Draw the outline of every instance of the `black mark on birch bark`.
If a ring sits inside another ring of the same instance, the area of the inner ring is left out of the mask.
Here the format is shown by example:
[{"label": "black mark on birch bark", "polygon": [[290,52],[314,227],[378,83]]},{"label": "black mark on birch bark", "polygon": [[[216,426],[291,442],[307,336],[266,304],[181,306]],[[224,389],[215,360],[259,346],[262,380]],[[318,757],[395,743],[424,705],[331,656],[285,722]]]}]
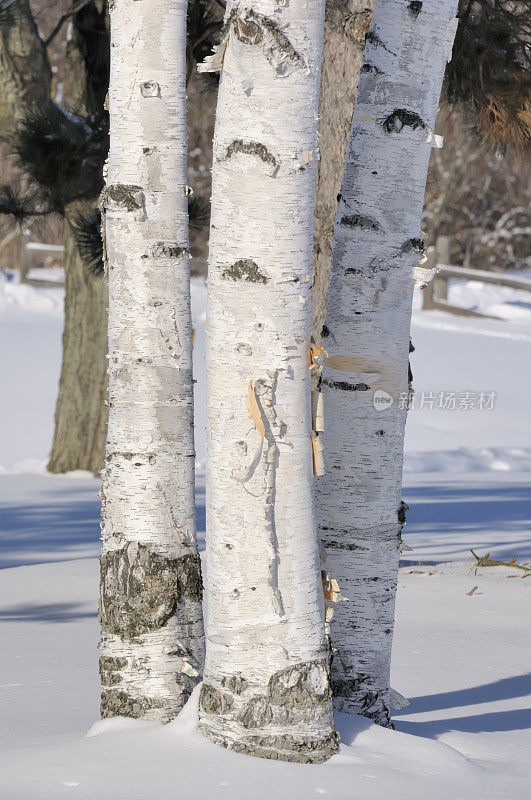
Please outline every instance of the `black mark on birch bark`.
[{"label": "black mark on birch bark", "polygon": [[327,549],[333,549],[350,551],[359,550],[363,550],[367,551],[369,549],[353,543],[346,541],[341,541],[327,538],[323,536],[322,541],[323,546]]},{"label": "black mark on birch bark", "polygon": [[105,553],[100,560],[101,579],[99,616],[102,629],[106,632],[117,635],[125,639],[132,639],[143,634],[157,630],[164,626],[175,612],[180,601],[185,599],[200,602],[202,598],[202,584],[199,555],[189,554],[176,559],[169,559],[150,550],[146,545],[131,543],[122,548]]},{"label": "black mark on birch bark", "polygon": [[383,74],[382,70],[370,63],[367,62],[362,65],[361,71],[362,73],[369,74],[379,75]]},{"label": "black mark on birch bark", "polygon": [[231,266],[223,271],[222,276],[223,278],[233,280],[241,280],[249,282],[266,284],[269,280],[269,278],[260,272],[258,265],[251,259],[240,259]]},{"label": "black mark on birch bark", "polygon": [[417,19],[422,9],[423,3],[418,0],[413,0],[409,3],[408,8],[409,12],[414,19]]},{"label": "black mark on birch bark", "polygon": [[405,127],[409,127],[413,130],[419,129],[426,130],[427,126],[418,113],[405,109],[395,109],[392,113],[381,121],[381,125],[385,132],[390,133],[399,133]]},{"label": "black mark on birch bark", "polygon": [[359,214],[354,214],[352,215],[346,215],[341,218],[340,224],[346,227],[355,228],[359,228],[363,230],[374,232],[382,232],[382,227],[377,221],[370,217]]},{"label": "black mark on birch bark", "polygon": [[401,501],[400,505],[397,511],[397,515],[398,521],[401,526],[405,526],[406,522],[406,512],[409,510],[409,506],[403,501]]},{"label": "black mark on birch bark", "polygon": [[323,384],[331,388],[334,388],[345,391],[367,391],[371,388],[367,384],[363,383],[352,384],[344,381],[334,381],[327,378],[323,379]]},{"label": "black mark on birch bark", "polygon": [[161,97],[161,87],[157,82],[150,80],[144,82],[140,84],[141,93],[142,97],[147,98],[157,97]]},{"label": "black mark on birch bark", "polygon": [[155,259],[166,257],[169,258],[177,258],[188,252],[186,248],[179,245],[173,242],[157,242],[152,249],[152,254]]},{"label": "black mark on birch bark", "polygon": [[271,152],[261,143],[253,141],[247,142],[241,139],[237,139],[232,141],[228,147],[224,157],[219,160],[228,160],[233,156],[239,153],[242,153],[255,156],[268,165],[272,167],[276,167],[278,162]]},{"label": "black mark on birch bark", "polygon": [[421,255],[425,254],[425,247],[424,240],[417,238],[412,238],[404,242],[400,249],[400,253],[406,253],[415,252]]},{"label": "black mark on birch bark", "polygon": [[397,55],[387,47],[384,43],[380,37],[374,30],[371,30],[366,34],[365,39],[366,43],[370,44],[375,47],[381,47],[392,55]]},{"label": "black mark on birch bark", "polygon": [[235,35],[243,44],[259,44],[263,39],[263,31],[259,24],[251,19],[236,19],[234,26]]},{"label": "black mark on birch bark", "polygon": [[226,40],[232,28],[237,39],[246,45],[260,45],[264,55],[271,65],[280,73],[285,72],[285,65],[288,64],[300,69],[307,69],[306,61],[293,45],[274,20],[249,8],[243,9],[233,8],[222,29],[221,36],[221,42]]}]

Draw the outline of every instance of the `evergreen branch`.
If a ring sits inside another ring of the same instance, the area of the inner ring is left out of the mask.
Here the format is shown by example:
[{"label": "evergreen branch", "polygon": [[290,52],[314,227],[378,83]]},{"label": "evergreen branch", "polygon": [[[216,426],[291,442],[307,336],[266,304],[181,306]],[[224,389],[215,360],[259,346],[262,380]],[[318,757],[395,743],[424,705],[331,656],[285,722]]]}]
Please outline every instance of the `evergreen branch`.
[{"label": "evergreen branch", "polygon": [[58,21],[56,25],[50,34],[44,42],[45,46],[48,47],[60,31],[63,25],[68,19],[74,15],[92,0],[80,0],[70,11],[63,14]]}]

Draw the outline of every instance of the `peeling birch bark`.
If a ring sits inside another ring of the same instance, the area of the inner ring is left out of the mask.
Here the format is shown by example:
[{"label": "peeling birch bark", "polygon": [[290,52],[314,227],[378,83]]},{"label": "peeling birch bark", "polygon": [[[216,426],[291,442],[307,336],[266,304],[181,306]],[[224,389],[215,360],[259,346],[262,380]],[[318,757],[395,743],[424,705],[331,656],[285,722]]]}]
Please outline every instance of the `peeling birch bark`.
[{"label": "peeling birch bark", "polygon": [[186,168],[185,49],[186,0],[115,0],[111,5],[112,56],[110,93],[111,137],[107,184],[100,200],[105,213],[105,237],[109,286],[109,424],[102,496],[103,542],[100,591],[102,716],[122,715],[167,721],[179,712],[199,678],[203,658],[202,585],[195,536],[192,351],[189,274]]},{"label": "peeling birch bark", "polygon": [[[422,247],[420,224],[427,170],[445,63],[450,55],[456,24],[457,0],[426,0],[422,3],[409,3],[404,0],[377,0],[365,53],[335,225],[327,317],[320,335],[330,356],[323,369],[322,382],[325,416],[325,448],[326,474],[317,481],[317,509],[320,535],[326,551],[326,571],[338,581],[344,600],[337,604],[331,628],[333,650],[332,682],[336,708],[344,711],[364,714],[380,724],[390,726],[390,663],[398,563],[405,509],[400,500],[402,476],[403,446],[407,403],[400,403],[400,397],[407,398],[409,341],[412,293]],[[375,392],[383,390],[394,399],[382,411],[375,402]]]},{"label": "peeling birch bark", "polygon": [[213,191],[207,317],[207,569],[208,591],[206,667],[200,701],[200,728],[210,739],[233,750],[269,758],[305,762],[322,762],[336,750],[329,682],[329,649],[324,630],[324,604],[313,506],[309,351],[313,197],[315,176],[317,112],[324,2],[259,0],[251,7],[230,2],[221,45],[209,67],[222,66],[214,146]]}]

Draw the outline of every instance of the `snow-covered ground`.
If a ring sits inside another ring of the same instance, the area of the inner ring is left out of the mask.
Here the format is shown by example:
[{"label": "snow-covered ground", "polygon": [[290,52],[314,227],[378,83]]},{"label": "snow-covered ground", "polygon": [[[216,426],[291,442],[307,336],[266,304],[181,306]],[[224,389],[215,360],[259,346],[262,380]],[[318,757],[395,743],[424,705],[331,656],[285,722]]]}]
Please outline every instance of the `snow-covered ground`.
[{"label": "snow-covered ground", "polygon": [[[531,579],[515,568],[482,568],[475,573],[469,548],[505,559],[531,561],[531,426],[530,413],[531,295],[476,283],[452,282],[449,301],[502,317],[501,321],[457,317],[416,309],[413,323],[415,404],[409,412],[404,496],[411,507],[405,539],[411,547],[400,573],[392,685],[412,702],[395,717],[396,731],[383,730],[361,718],[338,715],[342,751],[325,765],[309,767],[268,762],[227,752],[205,741],[196,730],[193,700],[178,719],[166,727],[127,720],[98,723],[97,619],[99,526],[98,481],[85,473],[50,477],[44,468],[53,428],[53,413],[60,363],[63,290],[21,286],[0,271],[0,569],[0,798],[8,800],[53,800],[70,794],[88,800],[143,800],[147,797],[212,800],[283,797],[301,800],[328,794],[336,800],[399,798],[430,800],[528,797],[531,774],[531,682],[528,669],[531,661]],[[198,278],[193,283],[197,409],[204,399],[204,286]],[[198,410],[198,525],[204,536],[204,413]]]}]

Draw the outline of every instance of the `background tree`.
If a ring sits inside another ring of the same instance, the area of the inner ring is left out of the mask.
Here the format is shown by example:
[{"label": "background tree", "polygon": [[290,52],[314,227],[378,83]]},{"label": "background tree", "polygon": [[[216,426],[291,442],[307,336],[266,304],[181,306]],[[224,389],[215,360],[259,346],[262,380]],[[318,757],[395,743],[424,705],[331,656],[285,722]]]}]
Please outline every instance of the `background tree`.
[{"label": "background tree", "polygon": [[28,0],[0,0],[0,73],[2,80],[2,95],[0,105],[0,133],[3,135],[12,129],[35,103],[43,102],[49,97],[52,77],[50,65],[44,43],[39,35],[29,4]]},{"label": "background tree", "polygon": [[312,334],[316,341],[320,341],[321,332],[325,319],[335,211],[337,206],[337,196],[340,189],[366,35],[368,32],[375,0],[326,0],[325,27],[319,103],[319,160],[317,166],[314,223],[314,277],[312,289]]},{"label": "background tree", "polygon": [[[317,481],[317,505],[320,536],[327,553],[327,570],[338,582],[345,599],[337,605],[331,631],[334,652],[332,682],[335,703],[340,710],[364,714],[380,724],[390,725],[390,669],[395,597],[404,508],[400,500],[404,434],[408,394],[409,333],[415,268],[423,249],[420,227],[425,184],[442,80],[455,33],[457,0],[431,0],[407,4],[400,0],[377,0],[365,50],[335,225],[326,323],[321,332],[329,354],[321,377],[325,414],[325,449],[327,473]],[[378,398],[389,401],[381,408]]]},{"label": "background tree", "polygon": [[531,17],[528,4],[509,0],[461,0],[459,14],[459,22],[451,61],[448,66],[443,94],[445,112],[439,116],[439,132],[445,135],[445,147],[432,153],[423,220],[427,243],[432,245],[439,234],[451,236],[451,263],[496,269],[525,267],[531,265],[531,191],[529,181],[522,178],[527,174],[531,144]]},{"label": "background tree", "polygon": [[311,257],[318,98],[324,3],[293,0],[273,12],[270,2],[229,5],[220,45],[207,67],[222,70],[215,131],[207,329],[207,388],[208,418],[207,473],[207,655],[200,701],[200,728],[210,739],[232,749],[264,757],[307,762],[322,762],[335,751],[328,671],[329,652],[324,632],[323,600],[313,506],[309,372]]},{"label": "background tree", "polygon": [[[83,186],[76,197],[64,199],[64,229],[66,291],[63,342],[63,358],[58,398],[56,404],[54,437],[48,468],[52,472],[64,472],[75,469],[83,469],[99,473],[103,466],[103,455],[107,426],[108,409],[105,403],[107,387],[107,313],[108,295],[106,283],[102,279],[102,263],[98,239],[100,218],[97,206],[98,197],[103,185],[103,163],[107,153],[107,117],[104,106],[109,80],[109,31],[107,3],[89,2],[73,15],[67,42],[66,67],[70,77],[70,107],[91,131],[88,141],[80,139],[79,167],[69,173],[83,179],[88,171],[93,175],[92,186]],[[66,154],[76,137],[62,142]]]},{"label": "background tree", "polygon": [[66,284],[63,359],[56,411],[56,423],[49,468],[53,473],[84,468],[96,472],[101,469],[107,414],[104,402],[106,383],[106,318],[107,292],[101,277],[101,252],[97,199],[102,187],[102,171],[108,147],[107,117],[103,107],[108,85],[109,45],[106,5],[100,0],[73,4],[59,22],[69,22],[64,68],[68,76],[68,110],[53,99],[58,85],[49,80],[50,70],[38,75],[43,56],[65,26],[56,24],[46,40],[39,33],[28,4],[15,0],[0,19],[4,40],[12,27],[18,34],[10,34],[9,40],[25,39],[27,51],[25,63],[13,59],[14,68],[23,69],[32,47],[36,83],[41,89],[28,95],[28,101],[14,116],[14,124],[3,136],[23,175],[23,193],[18,193],[11,187],[5,189],[0,200],[0,211],[20,221],[59,214],[65,221],[63,228]]},{"label": "background tree", "polygon": [[[21,192],[9,186],[0,198],[0,211],[10,219],[35,227],[34,220],[62,218],[66,281],[63,359],[49,468],[53,473],[85,468],[98,474],[103,466],[108,411],[105,402],[107,371],[107,289],[102,278],[103,270],[98,197],[103,185],[102,171],[108,148],[107,117],[104,107],[109,71],[109,26],[106,0],[36,3],[33,8],[43,32],[40,36],[28,3],[16,0],[0,13],[0,65],[5,64],[7,86],[20,86],[26,81],[29,88],[18,93],[16,114],[6,105],[9,123],[3,130],[8,141],[7,151],[14,154],[23,176]],[[190,0],[188,11],[190,30],[187,46],[187,75],[191,74],[197,58],[210,51],[221,26],[219,6],[209,0]],[[189,205],[194,244],[200,255],[204,254],[204,231],[208,218],[208,204],[200,198],[202,190],[209,197],[209,187],[204,185],[205,168],[193,174],[200,190]],[[205,131],[200,82],[192,90],[192,120],[190,134],[195,156],[198,142],[208,155],[208,125]],[[53,52],[57,80],[52,83],[46,50]],[[60,105],[55,97],[58,86],[63,99]],[[48,68],[40,70],[43,58]],[[17,253],[7,254],[12,261]]]},{"label": "background tree", "polygon": [[200,563],[195,538],[192,342],[188,233],[187,151],[185,82],[186,56],[186,0],[114,0],[110,11],[113,54],[109,96],[111,131],[107,184],[102,196],[109,285],[109,424],[103,494],[100,618],[102,628],[100,668],[102,680],[102,716],[139,716],[167,721],[179,712],[199,678],[203,658],[202,589]]}]

